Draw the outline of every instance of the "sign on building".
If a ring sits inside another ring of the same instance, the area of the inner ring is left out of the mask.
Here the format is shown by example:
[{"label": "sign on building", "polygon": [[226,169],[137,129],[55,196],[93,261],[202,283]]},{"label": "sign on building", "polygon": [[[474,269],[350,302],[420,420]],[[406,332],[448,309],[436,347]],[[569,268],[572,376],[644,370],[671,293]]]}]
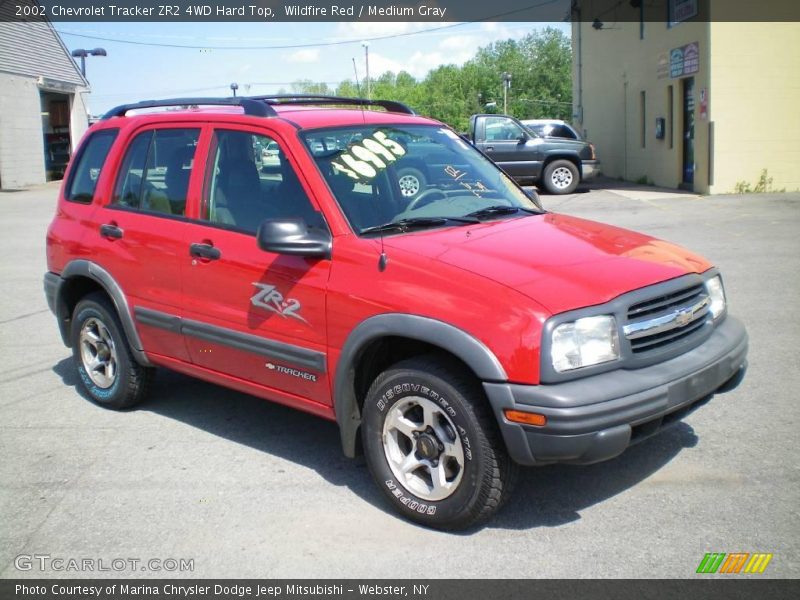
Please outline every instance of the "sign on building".
[{"label": "sign on building", "polygon": [[663,52],[658,54],[657,61],[657,75],[658,79],[663,79],[669,77],[670,71],[670,60],[668,52]]},{"label": "sign on building", "polygon": [[670,0],[669,7],[669,21],[671,26],[692,18],[698,14],[698,0]]},{"label": "sign on building", "polygon": [[671,50],[669,58],[669,76],[672,78],[679,78],[684,76],[693,75],[699,71],[699,64],[700,60],[698,43],[694,42]]}]

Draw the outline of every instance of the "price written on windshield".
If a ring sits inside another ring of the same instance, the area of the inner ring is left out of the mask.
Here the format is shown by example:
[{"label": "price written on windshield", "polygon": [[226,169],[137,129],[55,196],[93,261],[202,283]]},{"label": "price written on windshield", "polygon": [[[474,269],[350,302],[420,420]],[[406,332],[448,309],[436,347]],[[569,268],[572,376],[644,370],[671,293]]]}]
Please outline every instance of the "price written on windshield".
[{"label": "price written on windshield", "polygon": [[384,132],[376,131],[369,137],[349,146],[347,151],[341,154],[336,161],[332,161],[331,165],[335,172],[344,174],[356,180],[371,180],[399,158],[406,154],[405,148],[397,142],[387,137]]}]

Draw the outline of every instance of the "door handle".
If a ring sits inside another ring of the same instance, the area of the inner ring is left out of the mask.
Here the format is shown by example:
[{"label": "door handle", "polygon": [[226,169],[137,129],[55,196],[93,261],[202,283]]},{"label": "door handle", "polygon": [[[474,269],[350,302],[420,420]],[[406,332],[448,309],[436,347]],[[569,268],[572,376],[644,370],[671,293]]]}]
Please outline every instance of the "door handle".
[{"label": "door handle", "polygon": [[99,230],[101,236],[110,240],[119,239],[123,237],[123,230],[115,224],[111,223],[112,224],[104,224],[100,226]]},{"label": "door handle", "polygon": [[219,249],[207,243],[192,243],[190,246],[190,256],[210,260],[216,260],[221,257],[221,253]]},{"label": "door handle", "polygon": [[494,146],[486,146],[485,149],[487,151],[494,151]]}]

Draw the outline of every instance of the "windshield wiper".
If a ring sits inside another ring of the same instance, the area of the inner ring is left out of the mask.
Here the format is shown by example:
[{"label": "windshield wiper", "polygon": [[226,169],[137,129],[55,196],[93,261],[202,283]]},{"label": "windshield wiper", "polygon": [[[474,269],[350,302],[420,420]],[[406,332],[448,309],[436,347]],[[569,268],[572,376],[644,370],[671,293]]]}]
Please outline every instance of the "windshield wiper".
[{"label": "windshield wiper", "polygon": [[467,224],[472,224],[480,222],[477,219],[464,217],[415,217],[411,218],[407,218],[361,229],[360,234],[390,231],[395,230],[405,232],[415,228],[433,227],[445,224],[449,222],[457,222]]},{"label": "windshield wiper", "polygon": [[514,213],[523,212],[531,214],[541,214],[540,212],[533,209],[504,205],[494,205],[469,213],[464,216],[480,219],[497,215],[516,214]]}]

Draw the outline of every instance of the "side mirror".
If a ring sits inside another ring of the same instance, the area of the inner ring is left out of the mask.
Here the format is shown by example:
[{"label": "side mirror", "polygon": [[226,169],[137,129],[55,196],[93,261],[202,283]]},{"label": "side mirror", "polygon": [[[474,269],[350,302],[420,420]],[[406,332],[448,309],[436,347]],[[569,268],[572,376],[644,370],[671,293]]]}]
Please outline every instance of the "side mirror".
[{"label": "side mirror", "polygon": [[327,230],[317,229],[309,230],[303,218],[288,218],[277,220],[268,219],[262,222],[257,231],[257,243],[259,248],[265,251],[288,255],[323,258],[330,258],[332,241],[330,234]]},{"label": "side mirror", "polygon": [[518,141],[522,143],[527,142],[531,137],[528,133],[523,131],[518,137]]}]

